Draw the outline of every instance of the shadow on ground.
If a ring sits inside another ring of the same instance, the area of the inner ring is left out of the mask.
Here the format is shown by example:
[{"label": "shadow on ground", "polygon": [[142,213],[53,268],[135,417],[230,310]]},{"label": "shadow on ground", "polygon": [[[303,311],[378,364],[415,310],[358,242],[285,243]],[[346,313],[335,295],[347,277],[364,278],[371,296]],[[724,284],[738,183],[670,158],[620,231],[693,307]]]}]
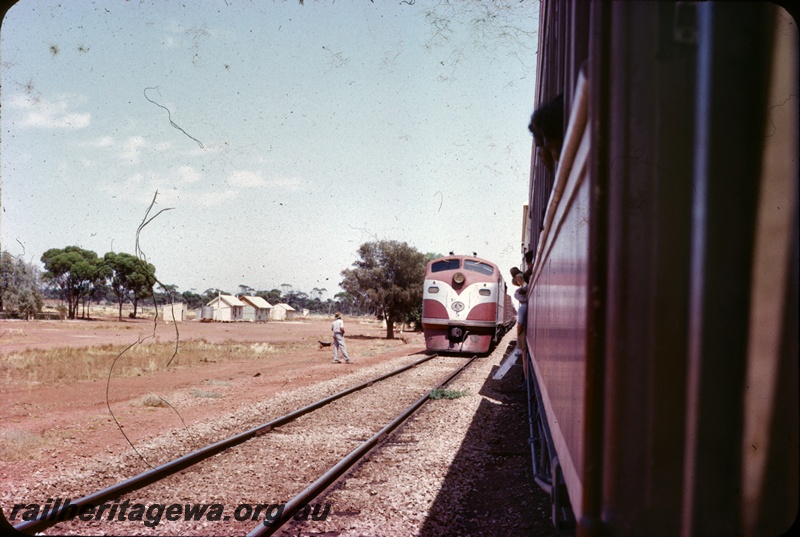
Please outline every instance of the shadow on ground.
[{"label": "shadow on ground", "polygon": [[526,396],[521,365],[514,365],[501,381],[492,379],[494,368],[480,390],[483,399],[439,493],[419,534],[425,536],[451,535],[502,536],[557,536],[550,521],[549,497],[534,484],[531,467]]}]

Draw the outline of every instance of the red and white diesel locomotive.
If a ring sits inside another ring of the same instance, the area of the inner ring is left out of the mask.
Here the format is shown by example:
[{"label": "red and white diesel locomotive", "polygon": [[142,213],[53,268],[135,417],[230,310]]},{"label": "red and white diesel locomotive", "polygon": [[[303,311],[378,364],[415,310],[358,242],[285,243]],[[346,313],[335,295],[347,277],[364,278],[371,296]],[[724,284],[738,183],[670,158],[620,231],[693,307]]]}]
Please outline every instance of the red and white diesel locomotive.
[{"label": "red and white diesel locomotive", "polygon": [[430,261],[426,266],[423,295],[422,323],[427,350],[432,352],[481,353],[488,352],[493,343],[498,342],[515,321],[515,311],[499,268],[491,262],[472,256],[451,255]]}]

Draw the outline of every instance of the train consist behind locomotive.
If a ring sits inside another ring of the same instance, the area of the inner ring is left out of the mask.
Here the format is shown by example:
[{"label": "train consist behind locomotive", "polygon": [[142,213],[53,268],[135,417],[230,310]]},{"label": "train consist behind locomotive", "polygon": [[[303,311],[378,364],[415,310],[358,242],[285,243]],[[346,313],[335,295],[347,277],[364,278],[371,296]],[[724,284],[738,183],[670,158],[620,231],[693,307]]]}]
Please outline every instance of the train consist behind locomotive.
[{"label": "train consist behind locomotive", "polygon": [[515,310],[507,291],[507,287],[499,269],[494,263],[472,256],[451,255],[430,261],[426,266],[423,293],[422,324],[427,350],[432,352],[485,353],[497,342],[514,323]]},{"label": "train consist behind locomotive", "polygon": [[527,297],[526,359],[534,479],[551,497],[554,524],[582,536],[779,535],[796,522],[799,502],[798,320],[798,23],[773,3],[620,2],[541,0],[537,75],[536,114],[530,128],[535,136],[522,254],[533,253]]}]

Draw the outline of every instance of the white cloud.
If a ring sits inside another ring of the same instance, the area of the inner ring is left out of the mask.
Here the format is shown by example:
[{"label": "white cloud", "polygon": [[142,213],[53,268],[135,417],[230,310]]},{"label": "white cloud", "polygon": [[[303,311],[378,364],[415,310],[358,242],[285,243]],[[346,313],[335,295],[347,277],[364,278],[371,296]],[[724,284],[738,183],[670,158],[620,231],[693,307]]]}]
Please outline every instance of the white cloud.
[{"label": "white cloud", "polygon": [[297,191],[307,182],[299,177],[280,177],[267,180],[263,179],[261,173],[247,170],[239,170],[230,174],[225,181],[229,186],[251,188],[263,186],[269,186],[280,190]]},{"label": "white cloud", "polygon": [[114,142],[113,138],[109,136],[104,136],[91,141],[86,145],[96,148],[100,148],[112,146]]},{"label": "white cloud", "polygon": [[176,174],[177,176],[177,180],[182,183],[193,183],[198,181],[201,177],[199,173],[192,167],[187,165],[179,167]]},{"label": "white cloud", "polygon": [[67,96],[60,97],[56,100],[50,100],[45,98],[22,95],[14,95],[8,102],[10,107],[25,111],[22,121],[18,124],[22,126],[52,129],[70,129],[75,130],[87,127],[91,121],[91,114],[70,111],[72,104]]},{"label": "white cloud", "polygon": [[145,137],[140,135],[130,136],[121,141],[110,136],[101,136],[87,141],[76,143],[77,147],[96,149],[112,148],[116,153],[118,159],[138,162],[141,154],[141,150],[147,149],[163,153],[172,149],[172,142],[161,142],[155,143],[148,141]]},{"label": "white cloud", "polygon": [[227,190],[220,192],[211,192],[197,196],[197,203],[205,207],[217,206],[236,198],[238,196],[238,192],[234,190]]},{"label": "white cloud", "polygon": [[221,148],[212,146],[205,144],[202,148],[195,144],[194,144],[191,149],[185,151],[186,155],[193,158],[200,157],[205,157],[211,154],[217,154],[221,152]]},{"label": "white cloud", "polygon": [[140,173],[136,173],[122,180],[110,181],[101,185],[99,189],[109,194],[113,198],[124,198],[136,195],[134,194],[145,181],[145,176]]},{"label": "white cloud", "polygon": [[[181,205],[183,200],[186,196],[186,194],[176,188],[169,189],[159,189],[158,192],[157,202],[159,209],[169,207],[173,207]],[[138,200],[148,204],[152,201],[155,189],[151,190],[144,195],[140,196]]]},{"label": "white cloud", "polygon": [[99,188],[113,198],[135,201],[141,204],[149,204],[152,200],[154,193],[158,192],[157,204],[159,208],[168,207],[212,207],[221,205],[239,197],[239,190],[232,188],[210,191],[206,189],[199,191],[194,184],[200,183],[203,178],[200,171],[189,165],[183,165],[164,173],[150,171],[134,173],[120,180],[109,181]]},{"label": "white cloud", "polygon": [[261,186],[265,184],[264,180],[258,172],[255,172],[243,170],[234,172],[226,178],[226,183],[232,186],[236,186],[250,188]]},{"label": "white cloud", "polygon": [[120,158],[130,160],[139,161],[140,150],[148,144],[142,136],[131,136],[124,143],[120,154]]},{"label": "white cloud", "polygon": [[170,142],[161,142],[159,143],[153,144],[153,148],[154,150],[163,152],[171,149],[173,144]]},{"label": "white cloud", "polygon": [[160,208],[169,207],[180,207],[188,209],[194,206],[203,208],[210,207],[217,207],[237,198],[239,196],[239,192],[235,190],[228,190],[200,193],[188,191],[177,186],[156,186],[155,182],[150,182],[146,189],[141,189],[142,194],[136,196],[140,202],[149,204],[152,200],[153,194],[158,189],[158,197],[157,201]]},{"label": "white cloud", "polygon": [[298,178],[278,178],[266,182],[267,185],[275,187],[284,190],[296,191],[299,190],[304,181]]}]

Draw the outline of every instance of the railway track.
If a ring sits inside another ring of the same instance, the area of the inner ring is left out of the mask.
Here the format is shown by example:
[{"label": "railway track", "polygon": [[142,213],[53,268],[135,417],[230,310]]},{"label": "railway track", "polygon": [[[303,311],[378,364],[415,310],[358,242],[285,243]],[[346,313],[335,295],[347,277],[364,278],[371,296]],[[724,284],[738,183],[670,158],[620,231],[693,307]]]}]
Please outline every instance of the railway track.
[{"label": "railway track", "polygon": [[[141,515],[138,523],[117,515],[117,507],[124,505],[174,504],[177,500],[223,506],[227,504],[262,506],[252,517],[236,513],[231,518],[229,509],[219,519],[228,522],[209,524],[209,518],[187,526],[187,519],[159,521],[150,525],[165,533],[183,532],[220,534],[231,530],[232,534],[270,535],[363,458],[366,454],[425,403],[432,389],[445,385],[473,360],[444,358],[433,355],[342,391],[280,417],[195,451],[69,503],[71,512],[113,502],[113,509],[84,521],[62,520],[67,515],[66,506],[53,505],[49,511],[14,526],[19,531],[30,534],[41,532],[57,524],[74,531],[89,524],[92,531],[128,532],[142,529]],[[260,516],[269,515],[268,507],[283,506],[267,523]],[[343,425],[331,417],[345,413],[349,424]],[[133,494],[146,488],[147,497]],[[376,433],[376,423],[384,424]],[[460,367],[453,368],[454,359]],[[252,528],[243,528],[249,522]]]}]

